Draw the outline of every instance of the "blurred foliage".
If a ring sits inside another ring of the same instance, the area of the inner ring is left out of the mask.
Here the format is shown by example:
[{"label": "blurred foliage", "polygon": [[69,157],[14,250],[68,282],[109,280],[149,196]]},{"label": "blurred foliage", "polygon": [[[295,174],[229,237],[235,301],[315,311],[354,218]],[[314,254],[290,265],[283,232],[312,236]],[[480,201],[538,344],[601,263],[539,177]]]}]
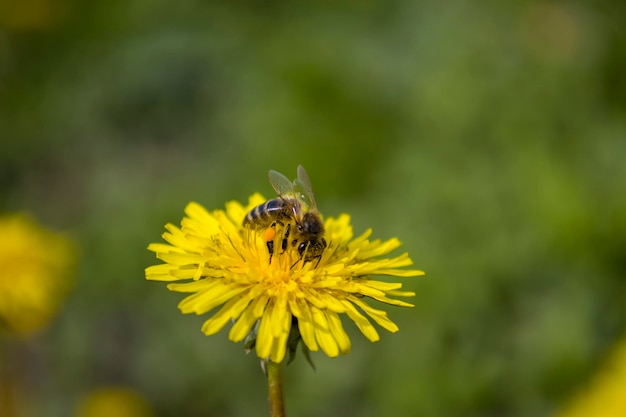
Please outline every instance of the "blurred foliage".
[{"label": "blurred foliage", "polygon": [[202,319],[180,315],[175,308],[180,297],[144,280],[143,268],[154,263],[146,244],[158,240],[164,224],[181,218],[184,206],[193,199],[212,209],[256,191],[271,195],[266,173],[271,167],[293,177],[300,162],[310,173],[320,208],[327,217],[350,212],[357,232],[373,226],[377,238],[399,237],[426,277],[409,281],[407,288],[417,291],[416,309],[390,311],[402,330],[373,345],[353,332],[353,353],[333,361],[316,354],[317,373],[298,360],[285,371],[287,414],[304,416],[529,416],[550,415],[585,382],[615,340],[626,333],[626,198],[626,40],[624,4],[617,1],[427,2],[421,1],[365,2],[208,2],[32,0],[20,2],[0,0],[0,208],[4,211],[29,211],[49,227],[74,233],[82,255],[76,287],[56,321],[41,336],[7,348],[19,357],[32,415],[67,416],[87,391],[106,385],[130,386],[146,398],[158,416],[233,416],[266,414],[266,387],[256,360],[223,337],[205,338],[199,330]]}]

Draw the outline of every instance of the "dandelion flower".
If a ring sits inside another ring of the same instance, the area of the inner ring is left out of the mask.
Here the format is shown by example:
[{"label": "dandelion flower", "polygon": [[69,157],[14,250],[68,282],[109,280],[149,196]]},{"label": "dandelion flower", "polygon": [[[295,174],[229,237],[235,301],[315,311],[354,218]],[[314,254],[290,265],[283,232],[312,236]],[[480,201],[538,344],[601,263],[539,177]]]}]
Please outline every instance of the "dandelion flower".
[{"label": "dandelion flower", "polygon": [[27,335],[39,329],[46,324],[58,309],[61,301],[69,289],[75,257],[73,248],[65,236],[45,230],[25,215],[11,215],[0,218],[0,301],[0,328],[14,334]]},{"label": "dandelion flower", "polygon": [[122,387],[110,386],[112,387],[103,387],[88,393],[79,403],[76,414],[79,417],[152,417],[154,414],[146,399],[133,389]]},{"label": "dandelion flower", "polygon": [[[413,264],[407,253],[389,258],[382,258],[400,246],[398,239],[370,240],[371,229],[355,238],[348,214],[326,219],[324,223],[327,246],[319,259],[306,262],[296,248],[288,247],[271,255],[262,234],[241,225],[248,212],[266,200],[258,193],[251,196],[246,206],[234,201],[227,203],[225,210],[208,211],[194,201],[188,205],[180,227],[168,223],[163,238],[169,244],[153,243],[147,247],[164,263],[146,268],[146,279],[170,282],[168,290],[190,294],[179,303],[180,312],[202,315],[216,310],[201,328],[206,335],[213,335],[232,322],[228,336],[231,341],[240,342],[254,334],[256,354],[260,358],[279,363],[284,359],[295,331],[309,352],[322,350],[329,358],[348,353],[351,347],[351,342],[343,326],[340,316],[345,314],[371,343],[379,340],[379,334],[371,321],[390,332],[396,332],[399,328],[384,312],[369,305],[367,299],[402,307],[413,307],[410,303],[393,298],[414,296],[413,292],[401,290],[402,284],[385,282],[372,279],[375,275],[406,277],[423,275],[422,271],[402,268]],[[273,247],[280,249],[284,231],[278,226]]]}]

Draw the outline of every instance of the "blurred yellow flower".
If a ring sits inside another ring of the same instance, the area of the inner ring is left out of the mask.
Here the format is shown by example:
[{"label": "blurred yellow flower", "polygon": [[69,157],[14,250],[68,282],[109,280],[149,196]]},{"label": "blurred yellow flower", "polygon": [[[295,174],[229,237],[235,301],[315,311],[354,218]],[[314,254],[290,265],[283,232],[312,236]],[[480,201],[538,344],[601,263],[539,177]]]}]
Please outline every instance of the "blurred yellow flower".
[{"label": "blurred yellow flower", "polygon": [[36,331],[46,324],[56,312],[62,299],[69,289],[75,258],[73,247],[65,236],[43,229],[27,216],[21,215],[0,216],[0,328],[12,334],[27,335]]},{"label": "blurred yellow flower", "polygon": [[618,345],[609,358],[607,363],[591,382],[590,385],[580,392],[561,412],[557,413],[555,417],[622,417],[626,416],[626,340]]},{"label": "blurred yellow flower", "polygon": [[51,28],[60,22],[65,15],[67,15],[69,3],[67,0],[28,0],[12,1],[0,1],[0,25],[10,30],[31,31],[38,31]]},{"label": "blurred yellow flower", "polygon": [[153,416],[152,410],[146,400],[138,393],[130,388],[116,387],[105,387],[94,391],[88,394],[79,404],[76,415],[78,417],[149,417]]},{"label": "blurred yellow flower", "polygon": [[[412,261],[406,253],[392,258],[380,258],[401,246],[395,237],[387,241],[368,240],[371,230],[354,239],[348,214],[326,219],[324,223],[327,246],[319,259],[306,262],[296,248],[288,245],[284,251],[270,255],[264,235],[241,225],[250,210],[266,201],[260,194],[254,194],[246,207],[234,201],[227,204],[226,209],[209,212],[197,203],[189,203],[180,228],[168,223],[163,238],[170,244],[154,243],[147,247],[166,263],[146,268],[146,278],[150,280],[167,281],[192,280],[188,282],[168,284],[169,290],[192,294],[180,301],[179,308],[183,313],[205,314],[221,306],[204,324],[202,330],[207,335],[215,334],[230,322],[234,322],[229,332],[229,339],[234,342],[252,339],[258,357],[280,363],[288,350],[293,354],[294,342],[303,341],[306,350],[323,352],[332,357],[350,352],[351,342],[343,327],[340,314],[346,314],[356,325],[365,337],[374,342],[379,340],[379,334],[366,315],[387,331],[396,332],[399,328],[388,317],[386,312],[372,307],[365,302],[366,298],[395,306],[412,307],[409,303],[391,298],[415,296],[413,292],[401,291],[402,284],[371,280],[372,275],[407,277],[423,275],[423,271],[399,268],[411,265]],[[278,225],[272,247],[280,248],[284,233]]]}]

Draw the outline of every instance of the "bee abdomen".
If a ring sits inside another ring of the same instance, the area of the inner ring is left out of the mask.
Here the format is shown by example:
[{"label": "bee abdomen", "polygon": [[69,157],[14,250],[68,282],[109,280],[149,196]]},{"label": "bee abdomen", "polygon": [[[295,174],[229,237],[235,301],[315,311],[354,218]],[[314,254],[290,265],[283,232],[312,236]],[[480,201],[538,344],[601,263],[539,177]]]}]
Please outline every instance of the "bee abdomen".
[{"label": "bee abdomen", "polygon": [[286,216],[286,209],[285,200],[278,198],[276,199],[269,200],[264,203],[257,206],[247,214],[244,220],[244,225],[249,225],[256,228],[266,227],[270,225],[275,221],[280,219]]}]

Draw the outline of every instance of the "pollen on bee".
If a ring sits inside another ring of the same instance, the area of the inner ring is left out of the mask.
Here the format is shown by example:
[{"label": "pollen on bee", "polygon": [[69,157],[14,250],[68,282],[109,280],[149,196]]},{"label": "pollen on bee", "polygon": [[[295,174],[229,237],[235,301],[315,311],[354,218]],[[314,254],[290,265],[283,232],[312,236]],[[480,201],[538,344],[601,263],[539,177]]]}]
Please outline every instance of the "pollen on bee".
[{"label": "pollen on bee", "polygon": [[264,241],[268,242],[273,241],[276,235],[276,230],[274,227],[270,227],[264,232],[263,237]]}]

